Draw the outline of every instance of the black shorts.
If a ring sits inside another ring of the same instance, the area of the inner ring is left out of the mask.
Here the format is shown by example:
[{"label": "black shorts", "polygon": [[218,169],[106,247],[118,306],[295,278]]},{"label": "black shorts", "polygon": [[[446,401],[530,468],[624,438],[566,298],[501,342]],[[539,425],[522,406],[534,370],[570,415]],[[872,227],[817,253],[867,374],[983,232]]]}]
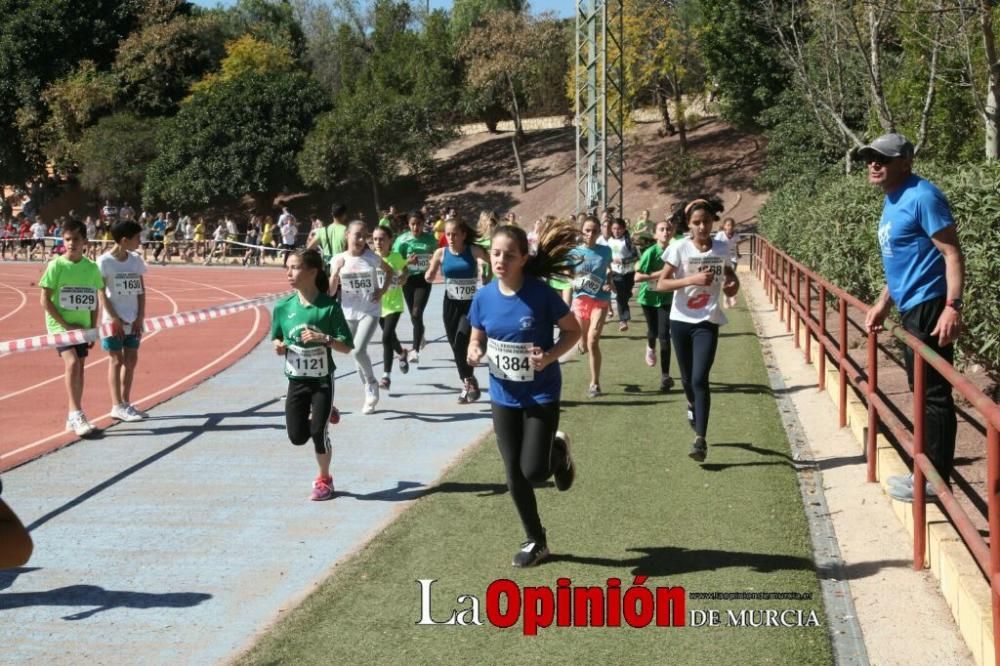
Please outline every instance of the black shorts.
[{"label": "black shorts", "polygon": [[56,349],[57,353],[61,356],[63,352],[70,350],[74,350],[78,358],[86,358],[89,354],[90,344],[86,343],[81,343],[75,345],[57,346]]}]

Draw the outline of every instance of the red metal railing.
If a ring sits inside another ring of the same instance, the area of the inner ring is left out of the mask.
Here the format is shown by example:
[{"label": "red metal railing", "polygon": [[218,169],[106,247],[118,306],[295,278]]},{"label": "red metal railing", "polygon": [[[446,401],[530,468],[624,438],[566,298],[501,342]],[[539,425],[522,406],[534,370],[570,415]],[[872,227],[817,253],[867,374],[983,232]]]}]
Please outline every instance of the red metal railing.
[{"label": "red metal railing", "polygon": [[[994,645],[1000,645],[1000,540],[992,538],[1000,533],[1000,407],[935,352],[897,325],[887,326],[890,333],[914,351],[913,433],[900,421],[878,390],[877,333],[867,331],[867,358],[863,368],[848,353],[848,305],[867,315],[869,306],[795,260],[762,237],[751,236],[751,268],[762,282],[771,301],[790,334],[794,314],[795,344],[798,349],[800,328],[803,323],[807,330],[804,352],[806,363],[811,363],[812,337],[820,344],[818,383],[820,389],[825,389],[826,355],[836,362],[839,374],[838,412],[840,427],[847,426],[847,386],[849,381],[865,397],[868,413],[866,447],[867,481],[876,482],[876,439],[881,424],[891,432],[913,461],[914,485],[913,519],[914,537],[914,569],[923,569],[926,531],[925,479],[936,492],[943,510],[964,541],[991,586]],[[940,373],[975,409],[986,426],[987,472],[986,496],[988,505],[989,545],[984,539],[925,454],[925,377],[928,364]],[[827,298],[836,299],[839,319],[836,342],[827,327]],[[818,292],[815,317],[812,293],[814,286]],[[996,650],[995,663],[1000,666],[1000,650]]]}]

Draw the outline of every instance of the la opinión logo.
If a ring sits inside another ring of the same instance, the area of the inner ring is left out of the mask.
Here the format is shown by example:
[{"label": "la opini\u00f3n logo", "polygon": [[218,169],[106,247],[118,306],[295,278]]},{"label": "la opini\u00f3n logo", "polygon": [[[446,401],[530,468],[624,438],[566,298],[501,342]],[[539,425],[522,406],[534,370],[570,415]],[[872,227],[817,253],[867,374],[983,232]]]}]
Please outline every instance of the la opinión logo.
[{"label": "la opini\u00f3n logo", "polygon": [[[685,627],[686,593],[684,587],[646,587],[647,576],[635,576],[630,587],[623,591],[620,578],[608,578],[604,586],[573,586],[569,578],[558,578],[554,589],[548,586],[530,586],[522,588],[514,581],[507,579],[494,580],[486,589],[485,604],[486,619],[491,625],[507,629],[523,619],[522,634],[535,636],[540,628],[559,627],[622,627],[643,628],[652,625],[659,627]],[[421,616],[415,624],[441,626],[483,626],[480,598],[472,594],[459,594],[448,618],[432,609],[431,592],[436,579],[417,579],[420,588]]]}]

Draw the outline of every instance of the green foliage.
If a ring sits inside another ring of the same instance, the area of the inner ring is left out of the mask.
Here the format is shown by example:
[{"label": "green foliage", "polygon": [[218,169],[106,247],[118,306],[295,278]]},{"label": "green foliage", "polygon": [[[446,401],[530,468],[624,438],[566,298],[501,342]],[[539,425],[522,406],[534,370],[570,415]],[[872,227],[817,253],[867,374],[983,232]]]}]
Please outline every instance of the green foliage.
[{"label": "green foliage", "polygon": [[317,115],[329,107],[328,99],[317,83],[305,73],[292,72],[269,75],[248,74],[220,82],[194,95],[166,125],[158,140],[158,154],[148,170],[143,197],[146,204],[165,203],[173,206],[204,205],[222,199],[240,197],[248,193],[269,193],[297,184],[295,158]]},{"label": "green foliage", "polygon": [[21,132],[15,124],[19,108],[22,119],[33,116],[35,128],[44,125],[46,117],[40,101],[41,92],[50,83],[70,74],[81,60],[93,60],[99,69],[106,67],[114,57],[114,49],[120,39],[134,28],[141,5],[135,0],[0,0],[0,127],[0,182],[11,182],[42,170],[44,160],[39,144],[26,146]]},{"label": "green foliage", "polygon": [[[885,283],[876,232],[882,204],[882,192],[868,183],[863,173],[851,176],[827,176],[810,181],[798,180],[777,189],[759,213],[761,233],[797,259],[865,302],[871,303],[878,297]],[[1000,229],[995,221],[1000,218],[1000,163],[966,165],[959,170],[948,166],[920,163],[919,173],[939,186],[949,199],[966,261],[965,299],[968,304],[963,315],[969,331],[956,342],[961,360],[982,364],[995,378],[1000,377],[1000,301],[996,297],[996,285],[1000,280]]]},{"label": "green foliage", "polygon": [[520,14],[526,10],[528,3],[523,0],[453,0],[451,16],[451,32],[459,41],[466,36],[469,30],[482,24],[491,13],[505,11]]},{"label": "green foliage", "polygon": [[709,76],[719,91],[723,117],[738,126],[753,126],[762,111],[776,104],[778,96],[790,83],[790,77],[774,48],[772,37],[757,15],[759,2],[752,0],[700,0],[701,17],[698,33],[698,39]]},{"label": "green foliage", "polygon": [[288,48],[259,39],[248,33],[225,45],[226,56],[221,62],[221,71],[208,74],[202,79],[191,86],[191,93],[207,90],[221,82],[252,74],[264,76],[274,75],[293,71],[297,66],[296,62]]},{"label": "green foliage", "polygon": [[157,132],[162,120],[151,118],[140,118],[128,112],[105,117],[84,131],[76,151],[81,186],[97,193],[102,198],[111,198],[137,201],[141,193],[148,166],[155,157]]},{"label": "green foliage", "polygon": [[164,22],[153,22],[131,35],[120,45],[114,65],[114,71],[120,82],[123,101],[128,108],[140,115],[165,115],[175,113],[178,104],[187,94],[191,86],[208,72],[216,68],[224,54],[224,35],[222,23],[216,16],[210,15],[194,18],[181,14]]},{"label": "green foliage", "polygon": [[303,56],[305,49],[305,36],[302,26],[296,17],[293,6],[286,0],[238,0],[234,6],[224,10],[217,10],[230,38],[236,38],[248,34],[258,39],[283,47],[297,59]]}]

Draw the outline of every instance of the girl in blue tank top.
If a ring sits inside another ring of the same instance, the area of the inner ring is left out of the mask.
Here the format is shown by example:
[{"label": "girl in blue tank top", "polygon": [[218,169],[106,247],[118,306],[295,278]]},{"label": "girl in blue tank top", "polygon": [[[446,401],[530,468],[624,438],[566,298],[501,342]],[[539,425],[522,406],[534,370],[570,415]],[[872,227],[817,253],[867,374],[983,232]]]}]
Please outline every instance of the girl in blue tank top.
[{"label": "girl in blue tank top", "polygon": [[451,219],[445,225],[446,246],[438,249],[433,256],[425,276],[428,283],[434,280],[439,269],[443,272],[445,287],[443,318],[447,337],[463,387],[459,395],[458,403],[463,404],[473,402],[480,397],[480,389],[472,368],[466,360],[470,329],[467,316],[479,284],[480,264],[488,265],[488,258],[484,250],[475,243],[475,231],[457,219]]}]

